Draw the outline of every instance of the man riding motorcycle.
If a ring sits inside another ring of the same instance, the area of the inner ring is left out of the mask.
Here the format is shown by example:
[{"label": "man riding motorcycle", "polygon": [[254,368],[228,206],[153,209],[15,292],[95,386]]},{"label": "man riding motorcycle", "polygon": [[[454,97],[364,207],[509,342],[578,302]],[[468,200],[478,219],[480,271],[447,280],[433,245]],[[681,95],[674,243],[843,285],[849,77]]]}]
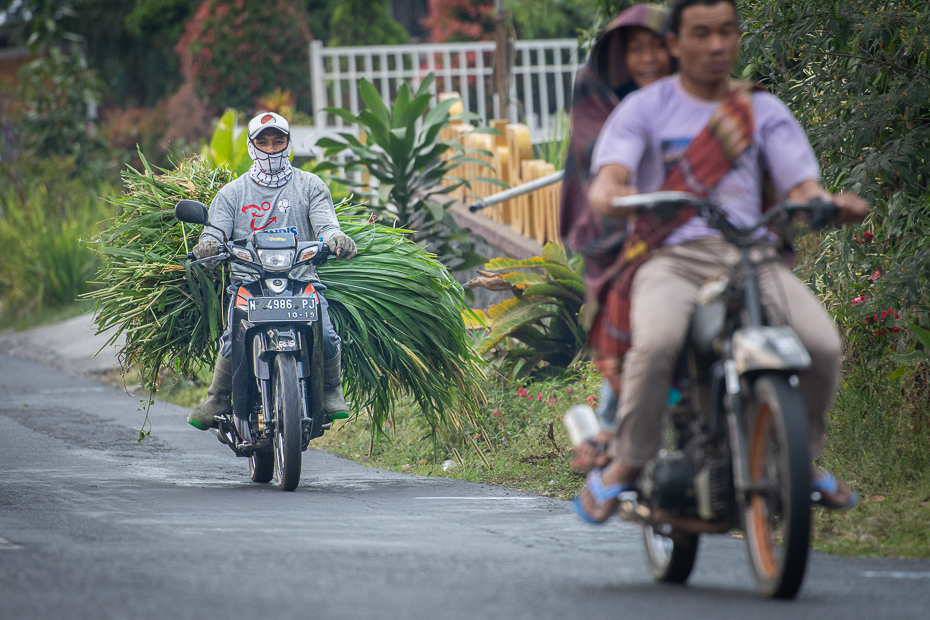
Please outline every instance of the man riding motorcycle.
[{"label": "man riding motorcycle", "polygon": [[[329,189],[317,175],[292,167],[289,157],[292,148],[288,121],[276,113],[260,113],[249,122],[247,149],[254,163],[248,172],[223,187],[214,198],[209,209],[209,222],[192,252],[198,260],[218,255],[224,239],[243,239],[258,231],[271,232],[293,232],[301,241],[318,240],[326,242],[337,258],[347,260],[356,256],[355,242],[340,230]],[[341,342],[333,327],[323,293],[326,289],[319,281],[314,266],[307,265],[292,272],[292,277],[312,283],[319,296],[324,339],[324,411],[329,415],[348,411],[342,391]],[[220,339],[221,345],[207,399],[189,414],[188,423],[205,431],[215,425],[214,417],[231,410],[232,364],[229,358],[232,351],[232,312],[231,307],[227,329]],[[230,296],[234,296],[240,282],[254,281],[255,276],[246,269],[233,265],[231,277]]]},{"label": "man riding motorcycle", "polygon": [[[767,198],[766,188],[774,188],[779,198],[804,202],[820,197],[831,201],[839,208],[838,222],[862,221],[870,207],[855,194],[830,195],[820,186],[817,160],[793,114],[779,100],[751,85],[730,80],[741,33],[734,0],[679,0],[672,5],[667,43],[680,71],[628,96],[612,113],[600,135],[592,156],[594,179],[588,195],[592,208],[603,217],[616,217],[611,206],[614,198],[659,190],[686,191],[720,204],[735,224],[748,225],[758,220]],[[700,286],[736,262],[737,254],[700,218],[694,217],[665,228],[638,221],[616,266],[619,277],[601,301],[607,306],[605,331],[615,339],[614,355],[623,359],[620,403],[613,430],[612,461],[601,470],[593,470],[575,507],[581,517],[600,524],[616,511],[618,494],[632,487],[641,469],[664,445],[663,419],[672,371],[683,345]],[[833,323],[818,301],[781,261],[763,270],[760,283],[767,315],[792,327],[811,356],[811,368],[799,374],[799,389],[808,414],[812,457],[820,456],[825,436],[824,417],[839,384],[843,344]],[[850,489],[819,468],[811,474],[822,505],[837,509],[852,507],[857,498]]]}]

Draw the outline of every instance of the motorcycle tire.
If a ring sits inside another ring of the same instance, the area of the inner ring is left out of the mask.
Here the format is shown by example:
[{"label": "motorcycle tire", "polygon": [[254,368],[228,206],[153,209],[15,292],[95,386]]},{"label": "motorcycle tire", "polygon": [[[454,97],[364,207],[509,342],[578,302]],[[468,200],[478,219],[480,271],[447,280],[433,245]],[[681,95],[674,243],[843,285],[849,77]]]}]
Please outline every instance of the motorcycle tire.
[{"label": "motorcycle tire", "polygon": [[266,451],[253,454],[249,457],[249,476],[252,481],[258,483],[268,483],[274,478],[275,472],[275,456],[273,451]]},{"label": "motorcycle tire", "polygon": [[801,396],[782,374],[761,375],[754,383],[754,397],[746,420],[751,424],[748,435],[748,451],[750,483],[755,490],[748,495],[744,508],[746,536],[759,592],[767,597],[789,599],[796,595],[802,584],[809,550],[811,514],[811,464],[808,440],[808,422]]},{"label": "motorcycle tire", "polygon": [[699,539],[699,535],[678,531],[673,531],[668,535],[664,535],[656,531],[652,526],[645,525],[643,531],[647,562],[655,580],[666,583],[684,583],[690,575],[696,559]]},{"label": "motorcycle tire", "polygon": [[282,491],[293,491],[298,486],[301,472],[302,439],[301,416],[301,403],[299,389],[299,383],[295,359],[288,355],[279,354],[275,358],[272,380],[272,405],[274,409],[275,428],[274,439],[274,465],[277,482]]}]

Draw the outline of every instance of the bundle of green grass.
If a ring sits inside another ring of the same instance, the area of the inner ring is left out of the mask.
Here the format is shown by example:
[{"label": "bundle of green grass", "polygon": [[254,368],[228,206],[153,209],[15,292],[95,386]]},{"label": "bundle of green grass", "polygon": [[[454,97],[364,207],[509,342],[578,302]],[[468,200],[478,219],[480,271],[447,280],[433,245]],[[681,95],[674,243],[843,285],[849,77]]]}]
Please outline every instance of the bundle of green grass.
[{"label": "bundle of green grass", "polygon": [[[358,256],[349,261],[333,261],[317,269],[321,280],[326,286],[332,320],[343,341],[343,360],[347,397],[357,409],[369,412],[377,431],[393,412],[396,399],[406,393],[414,399],[433,430],[462,430],[462,414],[474,427],[476,406],[483,398],[481,361],[468,342],[463,316],[472,314],[463,300],[461,288],[437,259],[407,237],[408,232],[370,223],[362,207],[345,200],[335,207],[341,228],[358,244]],[[124,368],[137,367],[144,386],[155,392],[161,368],[169,367],[189,377],[214,363],[224,325],[224,298],[228,275],[225,269],[209,271],[186,260],[187,251],[195,245],[201,228],[183,224],[174,217],[174,205],[183,198],[209,204],[218,190],[236,176],[224,167],[214,167],[200,157],[186,160],[172,171],[154,169],[143,159],[143,172],[128,168],[123,174],[125,194],[113,200],[119,209],[109,228],[101,236],[104,265],[97,275],[97,289],[89,296],[97,301],[95,321],[100,332],[113,329],[110,343],[125,334],[121,357]]]}]

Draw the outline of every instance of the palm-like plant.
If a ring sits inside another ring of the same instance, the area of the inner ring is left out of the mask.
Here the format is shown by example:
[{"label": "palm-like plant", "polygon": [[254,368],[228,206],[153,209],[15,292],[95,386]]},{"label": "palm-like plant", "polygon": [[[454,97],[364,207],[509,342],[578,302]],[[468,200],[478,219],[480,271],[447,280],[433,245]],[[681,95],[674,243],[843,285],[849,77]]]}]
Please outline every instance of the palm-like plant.
[{"label": "palm-like plant", "polygon": [[545,246],[542,256],[523,260],[499,258],[489,261],[480,276],[465,286],[513,291],[513,297],[488,308],[489,332],[478,345],[480,354],[489,354],[509,339],[520,342],[500,349],[497,362],[505,372],[514,378],[524,377],[530,374],[560,375],[583,355],[586,339],[586,332],[579,322],[585,295],[582,260],[580,254],[568,259],[561,245],[550,243]]},{"label": "palm-like plant", "polygon": [[[458,99],[444,100],[427,112],[432,97],[429,89],[434,80],[432,72],[423,81],[415,94],[405,82],[399,89],[396,100],[388,107],[372,83],[362,78],[359,89],[367,108],[356,115],[339,107],[326,109],[347,122],[362,127],[366,135],[365,143],[349,132],[338,133],[341,140],[322,138],[316,145],[325,149],[326,160],[348,150],[356,157],[343,164],[325,160],[315,171],[334,173],[343,168],[348,172],[363,170],[378,180],[381,202],[370,207],[382,223],[416,231],[414,239],[434,252],[446,266],[454,270],[469,269],[487,260],[474,252],[473,245],[447,211],[454,201],[449,195],[462,186],[471,187],[468,180],[452,176],[453,170],[466,163],[474,163],[491,169],[489,163],[472,156],[478,154],[490,156],[489,151],[467,150],[456,140],[440,141],[440,131],[455,119],[468,120],[477,116],[468,113],[451,116],[450,111]],[[361,189],[365,184],[348,178],[338,178],[342,184]],[[484,181],[506,186],[496,179],[478,178]],[[449,177],[455,182],[444,187],[442,181]],[[497,133],[492,129],[483,128],[474,132]]]}]

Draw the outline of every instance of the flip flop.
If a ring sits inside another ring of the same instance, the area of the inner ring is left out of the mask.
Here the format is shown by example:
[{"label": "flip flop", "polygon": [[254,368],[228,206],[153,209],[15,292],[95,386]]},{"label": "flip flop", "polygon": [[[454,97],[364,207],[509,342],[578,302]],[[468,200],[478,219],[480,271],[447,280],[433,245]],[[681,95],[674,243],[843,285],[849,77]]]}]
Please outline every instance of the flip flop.
[{"label": "flip flop", "polygon": [[574,472],[580,474],[587,474],[595,468],[594,464],[598,458],[605,454],[609,448],[608,442],[600,441],[590,438],[584,441],[582,445],[586,445],[593,449],[594,454],[584,466],[577,463],[578,455],[573,456],[570,468]]},{"label": "flip flop", "polygon": [[812,500],[817,504],[827,509],[834,510],[846,510],[855,506],[859,498],[858,494],[850,490],[850,498],[844,503],[833,501],[826,497],[827,493],[831,495],[837,493],[840,484],[833,475],[819,467],[819,477],[815,475],[812,480]]},{"label": "flip flop", "polygon": [[[627,482],[623,482],[605,486],[601,478],[601,470],[597,469],[591,471],[587,479],[585,488],[593,497],[597,506],[600,507],[613,500],[617,499],[620,494],[631,489],[633,484]],[[585,510],[580,495],[571,502],[575,512],[581,519],[590,524],[599,525],[606,523],[614,512],[609,511],[604,519],[599,519]]]}]

